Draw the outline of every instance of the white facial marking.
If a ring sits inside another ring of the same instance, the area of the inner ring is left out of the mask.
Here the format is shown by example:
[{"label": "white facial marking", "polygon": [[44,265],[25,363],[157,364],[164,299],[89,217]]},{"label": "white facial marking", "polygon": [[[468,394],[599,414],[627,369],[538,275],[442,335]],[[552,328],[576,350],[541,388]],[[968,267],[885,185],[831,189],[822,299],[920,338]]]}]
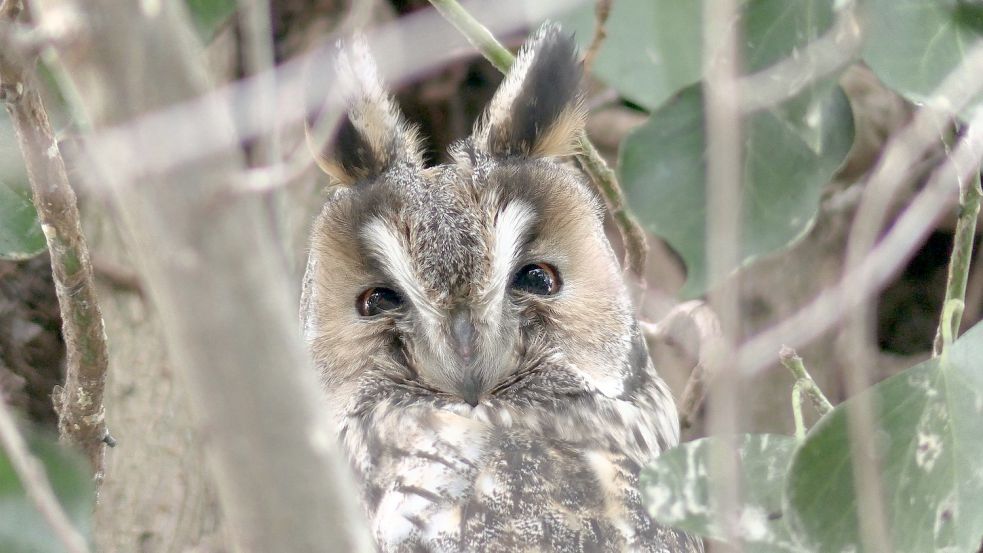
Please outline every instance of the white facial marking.
[{"label": "white facial marking", "polygon": [[408,254],[402,242],[395,231],[381,220],[376,219],[366,225],[363,234],[370,246],[373,253],[388,275],[399,289],[417,308],[421,313],[435,317],[440,314],[430,302],[416,277]]},{"label": "white facial marking", "polygon": [[491,273],[488,286],[484,292],[484,312],[480,314],[492,325],[497,324],[501,308],[501,302],[496,299],[503,295],[512,278],[514,263],[524,236],[535,219],[535,215],[531,207],[524,202],[514,201],[506,206],[498,215],[493,233],[493,242],[491,250]]}]

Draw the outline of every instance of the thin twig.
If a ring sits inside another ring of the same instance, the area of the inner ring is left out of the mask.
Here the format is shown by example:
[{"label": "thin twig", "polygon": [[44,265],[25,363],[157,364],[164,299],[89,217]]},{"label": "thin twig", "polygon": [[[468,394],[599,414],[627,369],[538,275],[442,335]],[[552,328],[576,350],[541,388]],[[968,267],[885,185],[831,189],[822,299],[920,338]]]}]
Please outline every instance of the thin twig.
[{"label": "thin twig", "polygon": [[590,74],[597,55],[607,35],[606,26],[607,21],[610,15],[613,0],[597,0],[595,6],[595,23],[594,34],[590,43],[584,55],[583,62],[584,74]]},{"label": "thin twig", "polygon": [[495,67],[502,73],[506,73],[514,61],[514,55],[498,41],[487,28],[486,28],[461,6],[457,0],[430,0],[431,3],[442,16],[463,34],[468,41]]},{"label": "thin twig", "polygon": [[[971,100],[974,94],[965,83],[966,76],[972,73],[973,65],[981,63],[983,52],[978,45],[969,51],[962,64],[947,76],[928,105],[934,107],[918,109],[910,123],[889,143],[865,186],[852,223],[846,251],[844,274],[848,274],[873,257],[871,253],[885,224],[897,194],[909,180],[905,178],[930,146],[936,143],[948,124],[947,108],[955,109]],[[875,408],[868,396],[859,396],[847,414],[848,435],[854,450],[851,456],[851,469],[857,486],[858,520],[863,549],[876,553],[887,553],[893,549],[881,475],[881,461],[875,449]],[[871,368],[876,367],[877,359],[875,350],[873,294],[863,292],[876,288],[872,285],[875,275],[861,274],[849,279],[850,286],[844,289],[845,302],[830,306],[846,316],[846,326],[839,339],[852,366],[842,372],[846,393],[855,398],[872,384]],[[936,220],[925,218],[919,224],[934,226]]]},{"label": "thin twig", "polygon": [[[275,54],[271,16],[270,0],[238,0],[238,11],[239,47],[242,54],[242,77],[256,77],[255,97],[249,99],[250,108],[243,115],[253,120],[257,127],[262,120],[272,122],[270,132],[258,135],[248,146],[249,164],[253,166],[268,167],[279,164],[282,159],[281,136],[276,98],[277,82],[278,75],[273,69],[275,65]],[[262,187],[266,189],[263,199],[272,227],[277,234],[276,242],[278,254],[286,267],[292,267],[294,261],[290,249],[286,247],[287,225],[285,221],[283,190],[271,179]],[[261,172],[256,175],[265,174],[272,177],[272,173]]]},{"label": "thin twig", "polygon": [[625,250],[624,269],[636,279],[636,283],[641,289],[645,289],[645,265],[649,249],[644,231],[631,212],[625,205],[624,195],[615,173],[599,153],[586,134],[582,133],[579,139],[581,152],[577,158],[582,167],[605,199],[607,207],[621,235]]},{"label": "thin twig", "polygon": [[[304,108],[312,113],[307,113],[305,129],[309,148],[297,148],[292,154],[282,148],[282,139],[278,137],[270,164],[256,163],[245,171],[239,191],[252,194],[270,194],[293,183],[300,184],[304,182],[299,178],[313,166],[315,158],[310,151],[320,152],[325,148],[333,135],[345,107],[336,101],[332,103],[330,91],[325,91],[325,97],[318,98],[325,104],[318,109]],[[257,69],[253,77],[242,79],[232,87],[243,91],[244,96],[250,94],[262,95],[265,79],[275,84],[273,101],[276,105],[277,110],[264,110],[244,126],[251,126],[256,132],[241,132],[244,138],[251,136],[257,139],[267,133],[281,134],[282,128],[291,118],[276,97],[281,88],[287,88],[282,84],[291,80],[290,73],[272,63],[270,67],[263,70],[273,74],[268,78]],[[325,39],[325,43],[331,43],[357,29],[365,27],[372,17],[372,2],[354,2],[343,18]],[[244,87],[243,82],[252,79],[253,83]],[[318,57],[309,52],[307,57]],[[275,120],[268,119],[275,114]]]},{"label": "thin twig", "polygon": [[944,303],[940,319],[940,331],[942,344],[940,348],[940,353],[938,356],[942,365],[945,365],[946,356],[949,349],[956,336],[955,330],[958,329],[958,322],[963,314],[965,305],[963,301],[959,299],[950,299]]},{"label": "thin twig", "polygon": [[[624,242],[625,252],[624,267],[637,281],[638,288],[645,289],[644,277],[645,265],[648,249],[644,231],[626,207],[623,192],[615,174],[588,138],[585,132],[579,136],[580,152],[577,156],[578,161],[589,176],[604,199]],[[484,57],[503,73],[507,72],[514,60],[513,54],[494,38],[490,31],[472,16],[455,0],[430,0],[432,4],[442,16],[455,26]]]},{"label": "thin twig", "polygon": [[43,469],[43,465],[31,454],[21,434],[7,405],[0,399],[0,443],[27,495],[50,527],[59,541],[69,553],[88,553],[88,548],[84,538],[73,525],[58,501]]},{"label": "thin twig", "polygon": [[[712,369],[719,367],[724,352],[723,343],[723,335],[718,317],[704,301],[693,300],[674,306],[658,323],[639,322],[642,330],[648,340],[670,341],[683,346],[687,354],[697,359],[678,402],[680,428],[686,429],[692,426],[705,398],[707,386],[713,379]],[[694,329],[697,340],[694,348],[690,338]]]},{"label": "thin twig", "polygon": [[[95,289],[87,245],[82,233],[75,194],[69,183],[62,157],[39,93],[33,82],[32,63],[22,59],[14,52],[2,50],[0,54],[0,87],[5,91],[4,102],[14,126],[33,192],[33,199],[47,242],[62,320],[62,330],[67,353],[65,386],[55,390],[54,401],[59,417],[59,430],[63,440],[81,449],[89,461],[97,482],[102,479],[104,439],[107,434],[104,415],[103,399],[108,363],[106,335]],[[14,21],[21,10],[21,0],[8,0],[3,4],[1,21]]]},{"label": "thin twig", "polygon": [[796,379],[797,386],[801,381],[806,392],[814,406],[821,416],[826,414],[833,410],[833,406],[823,393],[820,388],[815,382],[804,366],[802,359],[792,348],[784,347],[779,351],[779,357],[781,362],[793,375]]},{"label": "thin twig", "polygon": [[[956,300],[964,304],[975,235],[981,200],[981,177],[978,172],[970,182],[959,181],[960,198],[959,203],[959,213],[956,225],[953,248],[950,259],[946,288],[944,306]],[[948,320],[944,317],[940,317],[940,323],[933,346],[933,356],[937,357],[942,353],[944,329],[954,338],[958,335],[962,316],[953,316]],[[943,327],[951,324],[947,330]]]},{"label": "thin twig", "polygon": [[806,432],[802,410],[802,402],[801,400],[802,388],[800,384],[805,381],[797,380],[793,385],[791,398],[794,424],[795,434],[795,438],[800,442],[804,440]]}]

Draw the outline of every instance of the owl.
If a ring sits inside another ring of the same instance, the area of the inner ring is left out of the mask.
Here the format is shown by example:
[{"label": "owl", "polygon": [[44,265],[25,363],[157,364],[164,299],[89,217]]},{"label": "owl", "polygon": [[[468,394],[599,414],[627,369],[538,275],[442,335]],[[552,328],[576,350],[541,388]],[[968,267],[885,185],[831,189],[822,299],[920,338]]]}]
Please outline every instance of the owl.
[{"label": "owl", "polygon": [[667,388],[653,368],[615,256],[603,230],[603,207],[584,175],[563,160],[573,154],[585,115],[578,91],[581,73],[573,40],[548,23],[528,41],[470,136],[451,146],[447,165],[426,166],[419,138],[382,86],[364,45],[356,43],[339,61],[341,80],[351,85],[349,111],[328,154],[317,160],[335,185],[313,228],[301,310],[305,332],[342,445],[360,482],[363,502],[379,550],[452,552],[591,551],[702,552],[699,540],[653,522],[644,511],[638,488],[639,469],[678,440],[677,412]]}]

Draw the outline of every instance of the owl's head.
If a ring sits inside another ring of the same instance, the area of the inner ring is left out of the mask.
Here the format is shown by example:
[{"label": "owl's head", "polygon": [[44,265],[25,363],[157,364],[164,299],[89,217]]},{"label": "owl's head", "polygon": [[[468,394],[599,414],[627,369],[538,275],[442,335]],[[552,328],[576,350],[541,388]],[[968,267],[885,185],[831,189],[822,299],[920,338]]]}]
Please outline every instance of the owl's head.
[{"label": "owl's head", "polygon": [[452,164],[425,167],[417,135],[381,85],[364,47],[356,45],[341,61],[343,77],[355,84],[349,112],[329,153],[318,161],[336,186],[314,226],[303,309],[307,336],[332,404],[349,409],[371,408],[371,398],[397,397],[406,402],[424,399],[467,408],[487,401],[550,402],[580,386],[620,394],[647,362],[618,265],[604,232],[602,206],[581,172],[563,160],[573,153],[585,117],[579,94],[581,71],[572,39],[550,24],[529,39],[471,135],[451,147]]}]

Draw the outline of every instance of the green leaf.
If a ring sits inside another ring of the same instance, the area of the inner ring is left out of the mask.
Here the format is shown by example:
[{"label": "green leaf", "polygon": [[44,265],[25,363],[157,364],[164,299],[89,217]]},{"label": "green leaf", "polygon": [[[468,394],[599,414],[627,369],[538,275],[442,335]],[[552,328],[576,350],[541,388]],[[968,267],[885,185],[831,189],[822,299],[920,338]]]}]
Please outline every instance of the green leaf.
[{"label": "green leaf", "polygon": [[[804,93],[811,101],[797,120],[781,110],[759,112],[746,120],[741,228],[741,262],[746,263],[757,257],[788,245],[809,229],[817,211],[822,187],[828,182],[847,154],[853,139],[852,111],[845,96],[837,86],[828,94]],[[701,87],[693,85],[654,113],[649,120],[626,138],[619,153],[619,174],[632,208],[648,231],[664,238],[682,257],[687,267],[687,281],[680,295],[687,298],[699,296],[716,282],[708,282],[706,252],[705,134]],[[813,136],[809,136],[802,129],[811,129]]]},{"label": "green leaf", "polygon": [[[659,0],[619,0],[614,2],[607,24],[608,33],[593,67],[594,75],[617,90],[623,97],[653,110],[682,88],[698,81],[701,76],[701,3],[697,1]],[[563,21],[564,28],[573,31],[583,50],[593,37],[595,21],[593,3],[587,3],[584,8],[573,13]]]},{"label": "green leaf", "polygon": [[9,119],[4,111],[0,110],[0,259],[24,259],[32,257],[45,250],[46,245],[36,211],[30,198],[30,190],[22,157]]},{"label": "green leaf", "polygon": [[[866,0],[864,60],[886,85],[917,102],[925,101],[946,75],[959,64],[969,46],[983,38],[983,6],[977,0]],[[970,75],[968,79],[977,80],[979,75]],[[983,96],[977,96],[976,102],[983,100]]]},{"label": "green leaf", "polygon": [[983,533],[983,377],[983,324],[978,324],[949,347],[943,357],[924,362],[889,379],[841,405],[818,422],[793,458],[786,488],[789,523],[804,543],[819,551],[864,551],[860,537],[857,496],[851,464],[847,415],[859,401],[872,401],[877,430],[873,433],[879,453],[878,458],[888,530],[892,543],[887,549],[898,553],[936,551],[969,552],[979,549]]},{"label": "green leaf", "polygon": [[0,258],[18,260],[32,257],[45,250],[46,244],[36,212],[28,192],[22,188],[9,186],[4,181],[0,180]]},{"label": "green leaf", "polygon": [[711,469],[718,453],[727,462],[739,455],[740,470],[737,484],[742,493],[736,516],[737,528],[744,540],[743,550],[747,552],[786,552],[799,551],[783,519],[782,510],[782,494],[787,468],[796,443],[794,438],[778,435],[744,435],[739,437],[737,452],[730,450],[728,444],[716,437],[706,438],[682,444],[663,453],[654,463],[643,470],[641,478],[643,498],[652,517],[660,522],[705,537],[722,540],[727,536],[718,522],[727,514],[717,505],[713,490],[720,489]]},{"label": "green leaf", "polygon": [[[593,67],[594,75],[615,89],[624,97],[650,110],[654,110],[682,89],[699,81],[702,75],[702,3],[697,1],[663,0],[619,0],[614,3],[606,26],[608,33]],[[744,64],[747,72],[758,71],[790,55],[823,33],[833,22],[833,4],[827,0],[748,0],[743,5]],[[564,27],[574,31],[581,48],[586,48],[593,36],[595,23],[593,3],[588,4],[563,19]]]},{"label": "green leaf", "polygon": [[[7,553],[61,553],[65,550],[25,492],[7,457],[0,450],[0,551]],[[54,491],[66,513],[83,536],[90,536],[91,514],[95,499],[94,490],[85,461],[76,453],[62,448],[54,437],[32,433],[27,435],[30,449],[41,462]]]},{"label": "green leaf", "polygon": [[207,43],[213,39],[219,30],[232,16],[237,8],[237,0],[185,0],[188,9],[195,27],[201,39]]}]

